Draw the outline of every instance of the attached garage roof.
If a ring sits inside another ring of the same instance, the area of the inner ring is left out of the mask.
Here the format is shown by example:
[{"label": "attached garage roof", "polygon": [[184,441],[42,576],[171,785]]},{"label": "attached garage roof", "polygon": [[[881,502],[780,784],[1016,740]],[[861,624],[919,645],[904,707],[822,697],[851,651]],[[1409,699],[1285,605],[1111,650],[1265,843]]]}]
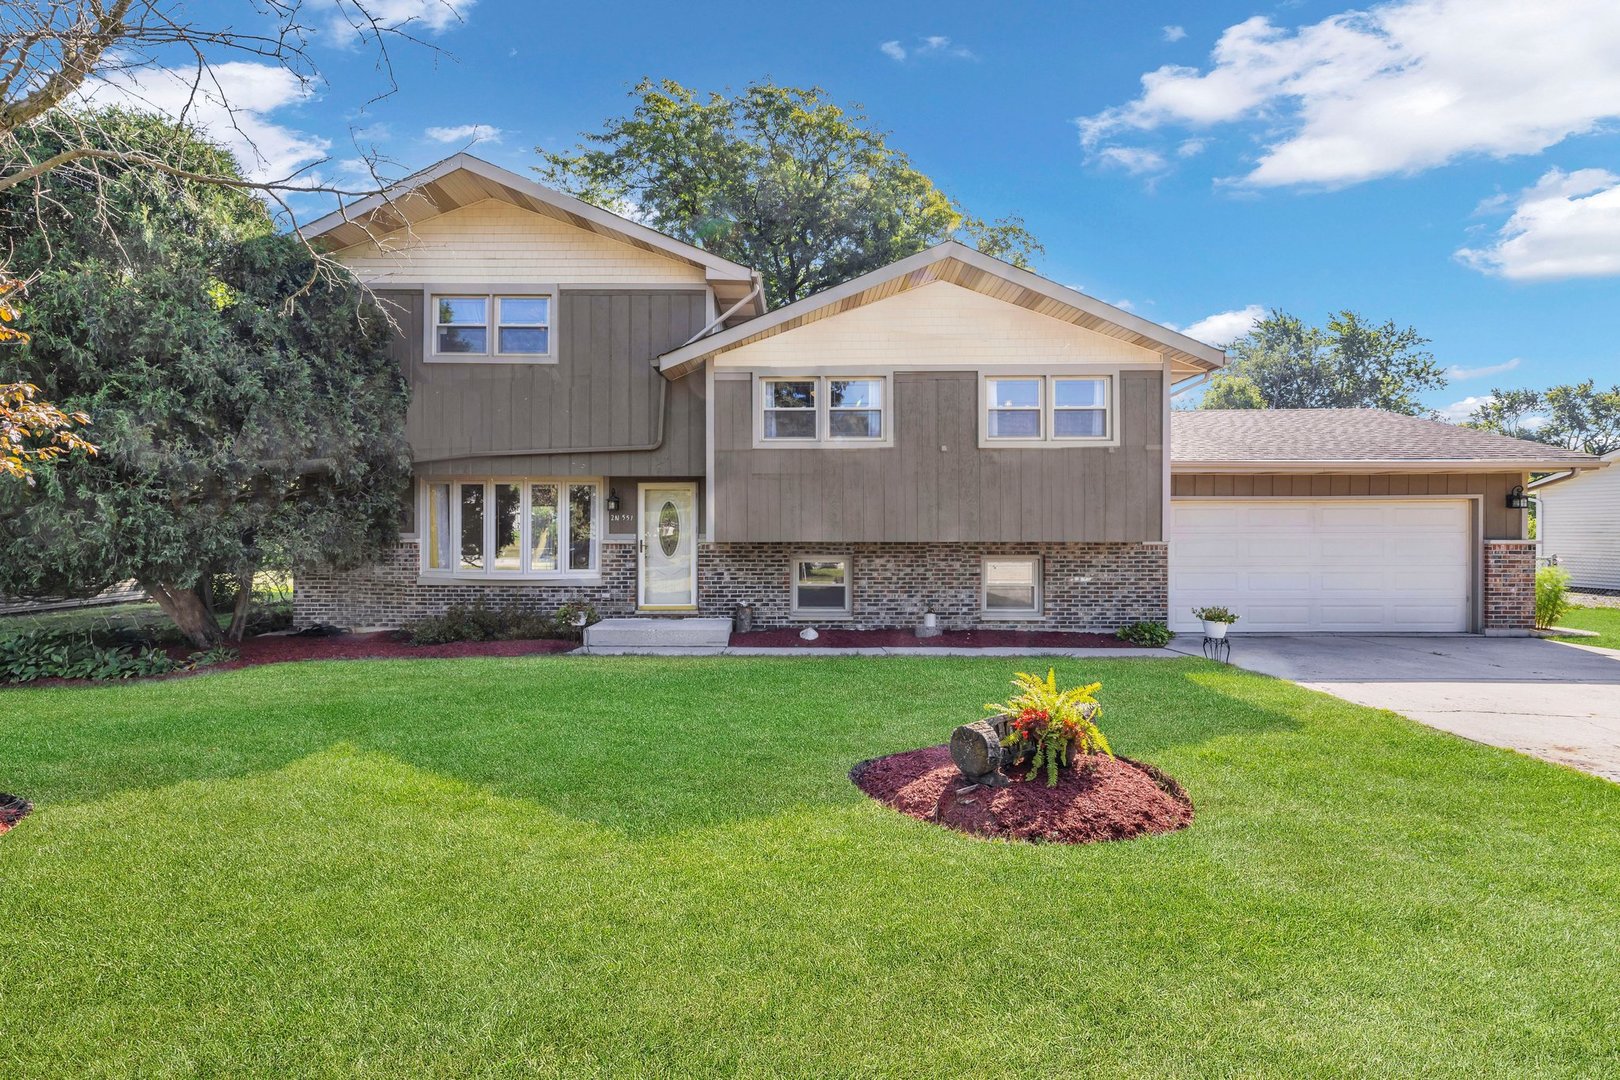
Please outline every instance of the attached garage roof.
[{"label": "attached garage roof", "polygon": [[1179,472],[1280,472],[1444,470],[1467,471],[1541,471],[1595,468],[1603,463],[1595,457],[1544,444],[1502,436],[1432,420],[1373,409],[1296,409],[1288,410],[1175,410],[1172,415],[1172,468]]}]

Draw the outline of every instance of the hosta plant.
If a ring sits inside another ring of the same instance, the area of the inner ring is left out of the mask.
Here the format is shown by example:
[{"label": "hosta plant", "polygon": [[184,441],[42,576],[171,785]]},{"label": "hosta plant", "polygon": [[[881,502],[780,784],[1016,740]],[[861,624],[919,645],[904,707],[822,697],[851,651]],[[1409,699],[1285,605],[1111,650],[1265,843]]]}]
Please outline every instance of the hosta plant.
[{"label": "hosta plant", "polygon": [[1054,668],[1044,677],[1020,672],[1012,682],[1017,691],[1006,702],[986,705],[987,711],[1010,718],[1009,729],[1001,744],[1014,750],[1016,760],[1028,760],[1031,767],[1026,779],[1032,779],[1045,769],[1049,788],[1057,785],[1060,767],[1091,755],[1113,756],[1109,744],[1095,721],[1100,715],[1100,706],[1094,695],[1102,687],[1100,683],[1058,690]]}]

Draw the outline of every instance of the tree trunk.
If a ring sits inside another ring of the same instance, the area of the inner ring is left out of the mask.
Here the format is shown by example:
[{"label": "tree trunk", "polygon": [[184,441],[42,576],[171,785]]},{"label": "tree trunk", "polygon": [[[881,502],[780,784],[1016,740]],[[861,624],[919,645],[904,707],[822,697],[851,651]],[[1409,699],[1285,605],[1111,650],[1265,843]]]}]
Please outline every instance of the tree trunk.
[{"label": "tree trunk", "polygon": [[217,620],[204,603],[197,590],[178,587],[168,583],[141,581],[142,585],[192,644],[203,649],[212,648],[222,643],[224,638]]},{"label": "tree trunk", "polygon": [[243,638],[247,625],[253,592],[254,574],[251,572],[237,575],[238,590],[235,600],[231,621],[226,632],[226,639],[232,642],[240,642]]}]

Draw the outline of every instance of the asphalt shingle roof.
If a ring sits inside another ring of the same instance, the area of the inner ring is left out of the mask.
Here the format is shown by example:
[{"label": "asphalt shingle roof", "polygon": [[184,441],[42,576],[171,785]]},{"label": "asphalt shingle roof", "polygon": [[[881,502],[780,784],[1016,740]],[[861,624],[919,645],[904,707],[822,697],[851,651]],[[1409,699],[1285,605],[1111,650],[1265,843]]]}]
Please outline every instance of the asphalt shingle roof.
[{"label": "asphalt shingle roof", "polygon": [[1595,458],[1554,446],[1487,433],[1438,421],[1370,409],[1176,410],[1172,415],[1172,463],[1352,462],[1487,462],[1595,464]]}]

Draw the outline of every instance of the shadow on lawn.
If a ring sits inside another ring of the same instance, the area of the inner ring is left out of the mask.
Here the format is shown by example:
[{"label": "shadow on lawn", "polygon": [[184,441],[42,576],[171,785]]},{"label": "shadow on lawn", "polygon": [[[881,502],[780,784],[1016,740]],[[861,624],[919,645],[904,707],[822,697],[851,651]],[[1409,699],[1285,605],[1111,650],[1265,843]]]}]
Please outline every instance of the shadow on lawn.
[{"label": "shadow on lawn", "polygon": [[[855,761],[945,741],[956,724],[982,716],[982,703],[1002,698],[1012,673],[1036,666],[1028,661],[928,658],[815,658],[757,661],[744,659],[549,658],[408,664],[339,663],[251,669],[188,682],[40,693],[22,722],[0,732],[0,789],[19,791],[42,805],[92,801],[121,790],[148,790],[188,780],[225,779],[266,772],[344,743],[627,835],[661,835],[861,798],[846,778]],[[1245,692],[1271,680],[1200,661],[1059,662],[1060,681],[1101,680],[1105,729],[1119,752],[1150,761],[1214,740],[1294,729],[1296,720]]]}]

